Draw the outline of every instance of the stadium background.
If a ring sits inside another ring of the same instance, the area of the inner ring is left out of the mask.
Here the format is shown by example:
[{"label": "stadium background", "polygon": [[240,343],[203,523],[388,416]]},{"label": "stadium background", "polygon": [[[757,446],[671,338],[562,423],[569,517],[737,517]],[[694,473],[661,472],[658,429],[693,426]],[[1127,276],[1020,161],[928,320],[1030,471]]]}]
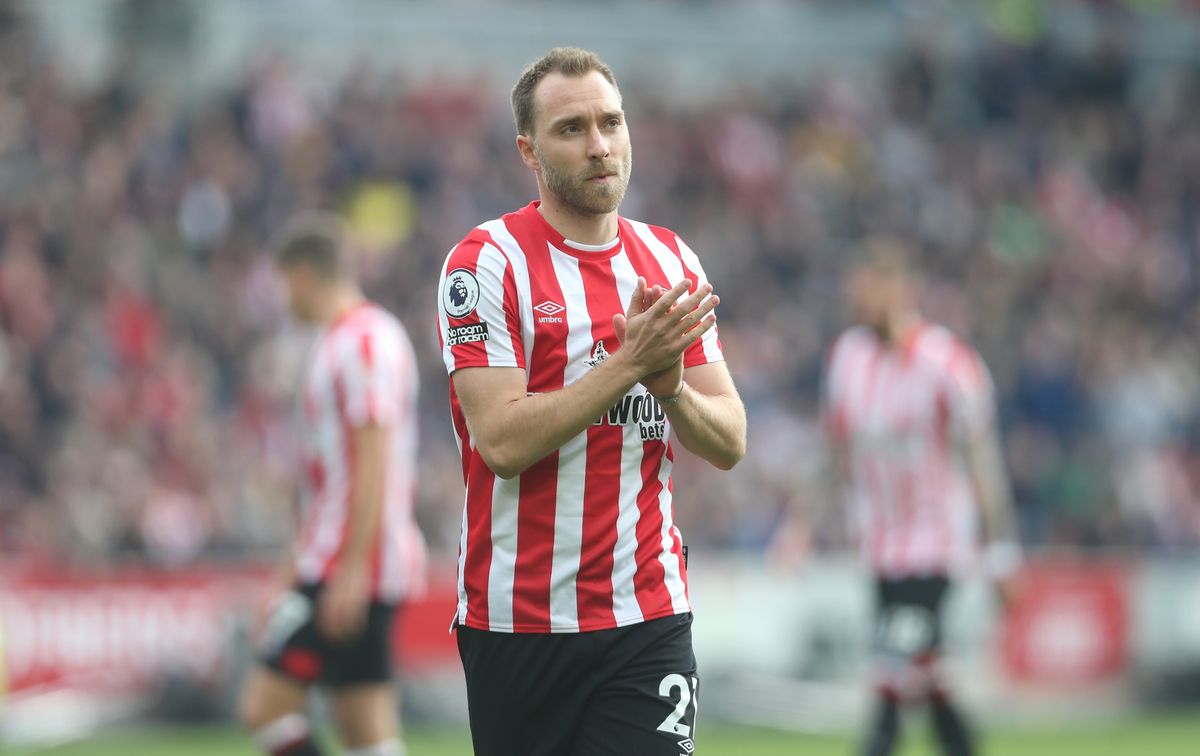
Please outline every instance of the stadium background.
[{"label": "stadium background", "polygon": [[625,214],[676,227],[700,254],[722,297],[722,338],[750,417],[749,457],[730,475],[685,460],[676,470],[677,514],[690,548],[709,753],[841,753],[863,711],[869,599],[836,508],[825,507],[815,401],[823,349],[845,321],[837,283],[849,247],[872,233],[902,234],[924,250],[927,313],[973,339],[996,375],[1005,441],[1034,587],[1002,622],[984,586],[974,582],[953,599],[949,667],[999,753],[1184,754],[1200,742],[1200,21],[1196,2],[875,1],[419,2],[57,0],[4,4],[0,24],[0,601],[10,688],[0,712],[0,753],[250,753],[227,725],[231,691],[246,661],[246,623],[264,567],[286,540],[292,496],[291,384],[308,335],[287,321],[262,243],[292,211],[339,207],[354,228],[368,292],[404,319],[418,344],[424,390],[419,515],[441,567],[427,600],[406,618],[402,674],[414,754],[465,753],[461,675],[446,631],[462,489],[435,343],[433,282],[446,250],[473,225],[527,202],[536,189],[514,153],[506,92],[524,64],[557,43],[591,46],[612,64],[623,86],[637,160]]}]

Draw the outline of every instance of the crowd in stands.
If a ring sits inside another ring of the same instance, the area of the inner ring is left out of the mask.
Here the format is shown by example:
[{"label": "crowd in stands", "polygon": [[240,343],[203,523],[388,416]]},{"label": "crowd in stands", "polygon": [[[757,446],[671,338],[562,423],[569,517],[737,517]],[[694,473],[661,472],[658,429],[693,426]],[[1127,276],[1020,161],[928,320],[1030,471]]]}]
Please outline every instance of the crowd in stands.
[{"label": "crowd in stands", "polygon": [[[814,550],[845,545],[845,509],[826,505],[819,400],[823,352],[847,321],[839,284],[850,250],[871,234],[899,236],[920,249],[925,310],[975,343],[992,370],[1023,536],[1031,548],[1180,550],[1200,546],[1200,72],[1197,61],[1139,61],[1117,27],[1088,49],[1069,52],[1051,36],[1017,45],[996,40],[965,56],[915,36],[871,82],[827,72],[677,103],[645,72],[620,71],[634,147],[634,176],[623,214],[676,229],[700,255],[722,299],[719,315],[724,349],[749,411],[750,454],[730,475],[679,455],[675,484],[678,520],[691,547],[764,551],[789,511],[802,513]],[[117,70],[100,86],[78,89],[23,35],[13,32],[0,43],[0,555],[84,562],[140,557],[168,565],[265,551],[286,539],[296,498],[293,390],[309,333],[288,319],[265,246],[274,231],[299,209],[338,209],[348,218],[366,290],[405,321],[418,348],[423,386],[419,520],[443,556],[457,547],[462,488],[435,328],[437,276],[446,251],[475,225],[534,199],[536,186],[517,158],[506,90],[516,71],[420,79],[364,65],[338,81],[312,78],[279,59],[263,58],[218,98],[185,105],[133,85]]]}]

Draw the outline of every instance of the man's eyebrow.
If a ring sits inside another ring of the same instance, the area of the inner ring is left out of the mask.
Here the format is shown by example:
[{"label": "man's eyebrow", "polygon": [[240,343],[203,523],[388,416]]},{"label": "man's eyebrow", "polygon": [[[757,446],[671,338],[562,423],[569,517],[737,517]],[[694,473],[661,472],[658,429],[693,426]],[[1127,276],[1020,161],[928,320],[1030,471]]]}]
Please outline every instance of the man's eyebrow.
[{"label": "man's eyebrow", "polygon": [[[570,114],[559,117],[551,122],[549,128],[554,129],[561,128],[568,125],[577,124],[585,120],[586,116],[579,114]],[[624,119],[624,112],[620,109],[614,109],[600,114],[600,120],[605,121],[613,118]]]},{"label": "man's eyebrow", "polygon": [[579,123],[583,118],[583,116],[576,114],[571,115],[564,115],[552,121],[550,125],[551,128],[559,128],[566,125]]}]

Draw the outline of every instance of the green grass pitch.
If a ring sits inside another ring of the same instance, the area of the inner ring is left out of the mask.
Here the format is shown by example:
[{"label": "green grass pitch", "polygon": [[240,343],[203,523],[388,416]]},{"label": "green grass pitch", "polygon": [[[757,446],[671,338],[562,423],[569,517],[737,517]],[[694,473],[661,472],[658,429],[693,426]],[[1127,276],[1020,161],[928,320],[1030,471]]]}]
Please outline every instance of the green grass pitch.
[{"label": "green grass pitch", "polygon": [[[1057,731],[1041,730],[985,733],[982,756],[1197,756],[1200,752],[1200,712],[1105,724],[1094,728]],[[90,742],[81,742],[38,751],[8,749],[0,751],[5,756],[14,756],[37,753],[57,756],[255,756],[255,752],[238,732],[228,729],[165,729],[157,728],[109,734]],[[853,756],[855,748],[850,738],[801,736],[762,730],[713,726],[699,731],[697,754],[705,756]],[[468,735],[459,731],[415,730],[407,738],[410,756],[470,756],[471,750]],[[913,728],[896,756],[934,756],[936,752],[927,733]]]}]

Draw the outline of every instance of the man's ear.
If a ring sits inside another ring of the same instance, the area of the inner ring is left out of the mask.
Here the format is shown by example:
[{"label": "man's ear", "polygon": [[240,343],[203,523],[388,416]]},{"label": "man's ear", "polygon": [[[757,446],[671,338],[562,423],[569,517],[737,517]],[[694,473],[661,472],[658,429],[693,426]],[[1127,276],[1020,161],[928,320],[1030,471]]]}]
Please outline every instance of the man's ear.
[{"label": "man's ear", "polygon": [[532,138],[526,135],[518,134],[516,138],[516,144],[523,163],[531,170],[536,172],[540,171],[540,163],[534,150]]}]

